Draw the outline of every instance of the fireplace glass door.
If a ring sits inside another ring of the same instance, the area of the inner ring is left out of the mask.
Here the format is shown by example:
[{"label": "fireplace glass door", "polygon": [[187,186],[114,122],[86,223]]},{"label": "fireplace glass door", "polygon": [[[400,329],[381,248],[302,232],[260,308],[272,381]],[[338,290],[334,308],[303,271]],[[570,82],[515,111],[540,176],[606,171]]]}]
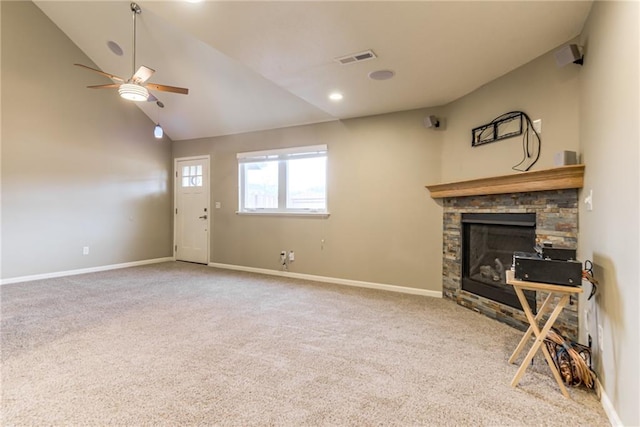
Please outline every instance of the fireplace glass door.
[{"label": "fireplace glass door", "polygon": [[[511,286],[506,284],[506,271],[510,269],[512,265],[514,252],[533,252],[535,244],[535,214],[520,213],[508,214],[480,213],[480,214],[462,214],[463,235],[462,246],[462,289],[475,294],[515,308],[521,309],[521,305]],[[527,290],[526,295],[530,305],[535,310],[535,293]]]}]

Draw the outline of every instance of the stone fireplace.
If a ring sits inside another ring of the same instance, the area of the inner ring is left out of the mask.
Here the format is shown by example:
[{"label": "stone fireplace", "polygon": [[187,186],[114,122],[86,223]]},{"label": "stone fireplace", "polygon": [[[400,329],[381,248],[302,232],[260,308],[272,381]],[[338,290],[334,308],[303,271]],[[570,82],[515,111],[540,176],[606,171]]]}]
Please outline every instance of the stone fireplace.
[{"label": "stone fireplace", "polygon": [[[457,183],[428,186],[432,197],[442,199],[443,211],[443,295],[463,306],[522,330],[528,328],[528,323],[519,305],[495,298],[491,292],[483,294],[473,287],[467,287],[465,275],[483,278],[492,289],[500,286],[500,263],[505,270],[511,268],[511,263],[505,254],[517,250],[512,247],[497,248],[501,245],[501,232],[491,238],[492,242],[484,249],[481,242],[475,250],[489,252],[482,260],[479,254],[472,254],[471,265],[463,266],[463,247],[469,233],[475,233],[480,240],[490,238],[488,227],[481,227],[475,231],[465,231],[465,224],[479,218],[479,222],[502,222],[498,218],[510,218],[524,224],[533,221],[535,225],[527,231],[515,229],[515,245],[541,244],[550,241],[555,247],[576,248],[578,232],[578,188],[582,187],[583,164],[539,171]],[[555,327],[567,338],[578,340],[578,300],[574,297],[555,323]],[[532,308],[537,311],[548,294],[542,292],[528,295]],[[527,232],[532,232],[533,241],[528,240]],[[532,252],[533,246],[523,251]],[[507,284],[504,289],[513,292]]]}]

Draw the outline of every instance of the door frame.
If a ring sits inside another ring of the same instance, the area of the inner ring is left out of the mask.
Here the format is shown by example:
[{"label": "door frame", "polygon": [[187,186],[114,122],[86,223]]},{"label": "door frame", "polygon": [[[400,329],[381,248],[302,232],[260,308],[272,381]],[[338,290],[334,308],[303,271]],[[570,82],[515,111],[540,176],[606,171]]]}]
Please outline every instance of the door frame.
[{"label": "door frame", "polygon": [[207,241],[206,246],[207,258],[207,266],[211,263],[210,257],[211,255],[211,236],[212,214],[210,203],[211,193],[211,168],[210,155],[202,155],[198,156],[179,157],[174,158],[173,173],[174,184],[173,189],[173,207],[172,211],[173,225],[173,248],[172,252],[174,261],[176,260],[177,236],[177,224],[176,220],[177,210],[178,182],[179,184],[177,167],[179,161],[202,160],[206,163],[208,174],[208,183],[207,181],[208,190],[206,193],[207,225]]}]

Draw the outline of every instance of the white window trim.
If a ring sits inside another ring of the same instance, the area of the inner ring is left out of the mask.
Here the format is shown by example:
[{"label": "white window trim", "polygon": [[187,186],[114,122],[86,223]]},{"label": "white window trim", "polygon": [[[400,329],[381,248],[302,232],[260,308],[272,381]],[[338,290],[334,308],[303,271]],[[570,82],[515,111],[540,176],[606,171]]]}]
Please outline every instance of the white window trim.
[{"label": "white window trim", "polygon": [[325,209],[276,209],[271,208],[255,209],[241,209],[244,191],[243,170],[240,166],[247,163],[270,161],[280,161],[292,159],[300,159],[310,157],[318,157],[319,154],[327,155],[327,144],[322,145],[304,146],[288,148],[237,153],[238,164],[239,168],[238,173],[239,184],[238,201],[239,208],[235,213],[239,215],[258,216],[279,216],[302,217],[328,218],[330,214],[328,208],[328,196],[326,186],[325,187]]},{"label": "white window trim", "polygon": [[288,211],[258,210],[247,210],[245,211],[236,211],[236,215],[257,216],[285,216],[294,217],[327,218],[331,215],[328,211],[307,212],[299,211]]},{"label": "white window trim", "polygon": [[237,159],[242,163],[254,161],[259,161],[281,159],[286,159],[290,157],[302,154],[315,154],[323,152],[327,153],[327,145],[315,145],[311,146],[304,146],[281,149],[265,150],[241,153],[237,153]]}]

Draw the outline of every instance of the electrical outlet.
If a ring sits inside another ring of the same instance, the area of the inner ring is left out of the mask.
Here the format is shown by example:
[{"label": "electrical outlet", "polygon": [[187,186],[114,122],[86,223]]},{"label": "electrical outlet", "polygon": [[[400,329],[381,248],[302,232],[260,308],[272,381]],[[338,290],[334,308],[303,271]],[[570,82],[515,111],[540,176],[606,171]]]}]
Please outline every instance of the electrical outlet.
[{"label": "electrical outlet", "polygon": [[587,211],[592,211],[593,209],[593,191],[591,188],[589,191],[589,194],[585,197],[584,202],[586,206]]},{"label": "electrical outlet", "polygon": [[287,263],[286,262],[286,251],[281,251],[280,254],[280,262],[283,264]]},{"label": "electrical outlet", "polygon": [[584,320],[585,331],[588,333],[590,333],[590,311],[587,309],[585,309],[584,312],[584,316],[585,322]]},{"label": "electrical outlet", "polygon": [[89,246],[84,246],[82,251],[83,255],[89,255]]},{"label": "electrical outlet", "polygon": [[598,345],[600,352],[603,352],[604,348],[603,337],[604,333],[602,325],[598,325]]},{"label": "electrical outlet", "polygon": [[295,258],[294,251],[290,251],[288,257],[290,262],[296,261],[295,260]]}]

